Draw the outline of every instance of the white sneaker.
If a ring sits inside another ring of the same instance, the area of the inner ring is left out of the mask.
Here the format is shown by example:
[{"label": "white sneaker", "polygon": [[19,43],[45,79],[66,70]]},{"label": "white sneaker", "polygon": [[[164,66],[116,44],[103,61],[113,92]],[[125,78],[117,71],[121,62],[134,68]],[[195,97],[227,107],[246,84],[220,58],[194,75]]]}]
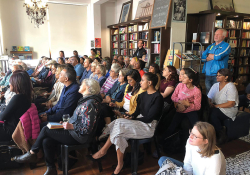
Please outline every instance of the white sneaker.
[{"label": "white sneaker", "polygon": [[99,138],[99,140],[101,140],[109,136],[110,132],[109,127],[107,125],[103,128],[102,133]]}]

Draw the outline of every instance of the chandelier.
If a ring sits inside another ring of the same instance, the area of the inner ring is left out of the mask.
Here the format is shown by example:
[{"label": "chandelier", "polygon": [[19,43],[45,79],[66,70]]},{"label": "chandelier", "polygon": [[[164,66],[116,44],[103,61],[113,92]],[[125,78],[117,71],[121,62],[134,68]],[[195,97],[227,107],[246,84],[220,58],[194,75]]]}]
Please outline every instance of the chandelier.
[{"label": "chandelier", "polygon": [[44,24],[44,20],[46,20],[46,11],[48,8],[47,0],[25,0],[24,7],[26,7],[26,12],[30,20],[34,22],[34,26],[38,28],[40,27],[38,26]]}]

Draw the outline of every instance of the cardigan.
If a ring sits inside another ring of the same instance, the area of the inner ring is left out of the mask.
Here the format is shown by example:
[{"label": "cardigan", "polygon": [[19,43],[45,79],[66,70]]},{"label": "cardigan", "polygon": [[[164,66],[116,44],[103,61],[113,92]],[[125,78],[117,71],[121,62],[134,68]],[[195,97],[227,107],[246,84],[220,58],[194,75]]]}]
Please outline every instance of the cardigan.
[{"label": "cardigan", "polygon": [[115,100],[111,100],[114,101],[121,102],[123,98],[125,89],[127,85],[127,83],[125,83],[122,85],[121,86],[119,81],[116,81],[111,89],[110,88],[106,94],[106,96],[110,96],[110,97]]},{"label": "cardigan", "polygon": [[[137,105],[137,99],[138,95],[146,91],[144,90],[143,90],[140,88],[138,92],[132,96],[131,96],[130,100],[130,104],[129,111],[128,110],[129,115],[133,114],[135,112]],[[115,102],[116,105],[120,108],[122,108],[125,102],[125,96],[126,96],[128,92],[127,92],[129,85],[129,83],[126,87],[124,94],[123,100],[120,102]]]},{"label": "cardigan", "polygon": [[37,139],[38,136],[40,132],[40,122],[41,122],[39,118],[37,109],[34,103],[32,103],[30,108],[21,116],[20,120],[22,124],[24,131],[25,138],[26,142],[29,138],[36,139]]}]

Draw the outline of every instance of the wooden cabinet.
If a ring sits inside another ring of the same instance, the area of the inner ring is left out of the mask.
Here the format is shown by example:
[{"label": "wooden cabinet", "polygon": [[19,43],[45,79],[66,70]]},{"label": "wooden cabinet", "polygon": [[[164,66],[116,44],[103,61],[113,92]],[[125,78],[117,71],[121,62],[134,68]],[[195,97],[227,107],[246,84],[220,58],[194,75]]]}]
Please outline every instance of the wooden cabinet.
[{"label": "wooden cabinet", "polygon": [[31,51],[10,51],[10,55],[13,56],[14,55],[19,57],[19,59],[24,60],[29,60],[33,59],[33,52]]}]

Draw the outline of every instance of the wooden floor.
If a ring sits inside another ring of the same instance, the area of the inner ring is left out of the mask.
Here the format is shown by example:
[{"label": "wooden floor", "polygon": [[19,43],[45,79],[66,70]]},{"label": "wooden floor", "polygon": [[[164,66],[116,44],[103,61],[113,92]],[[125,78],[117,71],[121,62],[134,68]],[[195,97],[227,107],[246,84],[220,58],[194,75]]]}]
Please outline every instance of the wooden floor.
[{"label": "wooden floor", "polygon": [[[73,169],[69,171],[69,174],[73,175],[111,175],[114,170],[112,169],[112,165],[115,165],[117,162],[116,156],[115,147],[111,147],[108,152],[107,156],[102,160],[103,170],[102,174],[99,172],[97,164],[90,161],[86,159],[85,155],[87,154],[87,150],[81,150],[78,155],[79,159]],[[229,142],[222,146],[221,149],[227,159],[227,157],[232,157],[243,152],[250,150],[250,143],[240,140],[236,140]],[[44,161],[42,159],[38,166],[38,167],[33,170],[29,169],[28,165],[24,165],[22,168],[18,169],[0,171],[0,175],[42,175],[46,172],[46,167]],[[138,167],[138,174],[147,175],[153,175],[157,172],[159,168],[157,163],[158,159],[153,158],[152,155],[147,155],[145,152],[144,163]],[[183,162],[184,154],[176,154],[170,156]],[[126,175],[131,174],[130,169],[128,168],[122,171],[120,175]],[[62,171],[58,171],[58,175],[63,175]],[[143,147],[140,147],[141,151],[143,151]],[[128,152],[130,149],[128,147]]]}]

